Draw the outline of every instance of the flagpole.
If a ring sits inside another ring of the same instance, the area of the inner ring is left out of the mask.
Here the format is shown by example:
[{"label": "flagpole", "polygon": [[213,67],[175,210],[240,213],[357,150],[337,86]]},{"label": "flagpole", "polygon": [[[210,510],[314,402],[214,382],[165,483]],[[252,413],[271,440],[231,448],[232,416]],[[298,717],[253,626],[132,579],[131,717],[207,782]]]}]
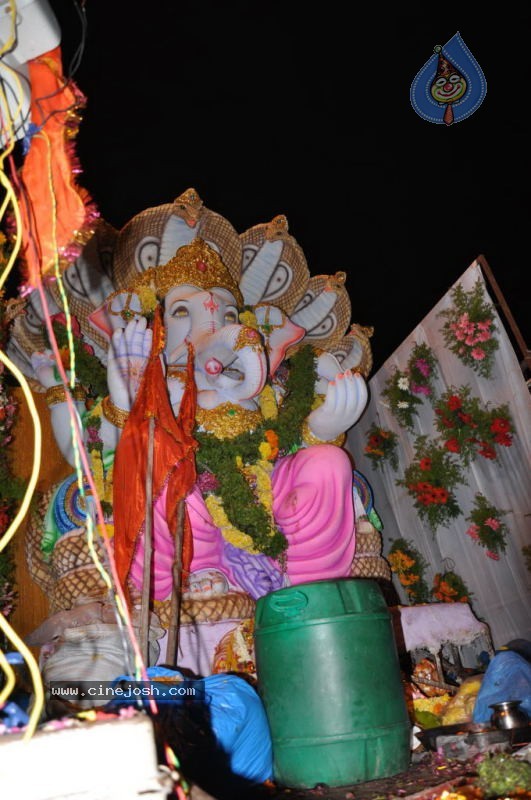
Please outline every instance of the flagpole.
[{"label": "flagpole", "polygon": [[179,639],[181,586],[182,566],[182,552],[184,533],[185,505],[184,499],[181,499],[178,504],[177,511],[177,522],[176,526],[174,559],[172,567],[172,574],[173,582],[170,609],[170,623],[168,629],[168,635],[166,655],[166,661],[171,666],[176,666],[178,659],[178,652],[177,654]]},{"label": "flagpole", "polygon": [[142,657],[145,665],[149,667],[149,629],[152,545],[153,505],[153,472],[155,419],[152,414],[148,420],[148,447],[145,486],[146,501],[145,505],[144,550],[141,613],[140,638]]}]

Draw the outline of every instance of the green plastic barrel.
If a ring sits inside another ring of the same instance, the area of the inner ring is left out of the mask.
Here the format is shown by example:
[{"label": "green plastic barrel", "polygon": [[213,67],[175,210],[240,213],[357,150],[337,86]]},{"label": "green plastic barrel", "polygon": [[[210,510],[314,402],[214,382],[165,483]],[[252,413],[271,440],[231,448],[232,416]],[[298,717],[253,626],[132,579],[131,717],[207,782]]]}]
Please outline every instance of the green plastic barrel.
[{"label": "green plastic barrel", "polygon": [[406,707],[390,613],[378,584],[372,580],[346,578],[305,583],[273,592],[259,599],[256,610],[255,642],[258,685],[268,718],[272,737],[275,780],[286,787],[311,788],[319,783],[340,786],[391,776],[408,769],[410,760],[410,724]]}]

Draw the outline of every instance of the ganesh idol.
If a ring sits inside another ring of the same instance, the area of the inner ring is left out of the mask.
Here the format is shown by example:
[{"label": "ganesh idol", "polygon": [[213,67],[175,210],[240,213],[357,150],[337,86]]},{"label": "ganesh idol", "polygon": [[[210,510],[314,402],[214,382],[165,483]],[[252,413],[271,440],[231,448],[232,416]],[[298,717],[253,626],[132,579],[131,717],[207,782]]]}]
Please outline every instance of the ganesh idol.
[{"label": "ganesh idol", "polygon": [[[87,411],[77,395],[88,450],[95,455],[118,572],[131,605],[138,607],[148,582],[151,608],[163,631],[171,624],[171,600],[175,579],[176,545],[182,572],[180,663],[202,673],[211,670],[214,656],[240,621],[251,618],[256,599],[283,586],[349,576],[357,544],[352,462],[342,446],[346,431],[359,420],[367,401],[367,387],[360,366],[366,339],[354,325],[349,335],[337,325],[338,307],[345,305],[344,272],[305,280],[292,287],[293,263],[302,253],[288,232],[285,217],[252,229],[236,239],[226,224],[220,237],[219,217],[201,206],[190,222],[176,200],[176,208],[162,207],[157,248],[150,250],[151,264],[127,263],[115,280],[111,297],[94,309],[93,324],[108,340],[106,364],[108,394]],[[46,516],[50,552],[83,529],[83,509],[74,510],[74,480],[67,481],[54,492]],[[30,357],[36,376],[52,398],[57,387],[48,353],[38,352]],[[65,432],[67,408],[58,393],[49,410],[63,455],[71,457]],[[146,516],[152,513],[152,552],[150,570],[146,573],[144,546]],[[80,598],[63,599],[51,610],[75,612]],[[90,580],[83,603],[99,596],[97,582]],[[146,471],[151,470],[152,510],[146,504]],[[61,531],[61,519],[77,514]],[[180,513],[182,540],[175,538]],[[199,658],[193,648],[208,654]]]}]

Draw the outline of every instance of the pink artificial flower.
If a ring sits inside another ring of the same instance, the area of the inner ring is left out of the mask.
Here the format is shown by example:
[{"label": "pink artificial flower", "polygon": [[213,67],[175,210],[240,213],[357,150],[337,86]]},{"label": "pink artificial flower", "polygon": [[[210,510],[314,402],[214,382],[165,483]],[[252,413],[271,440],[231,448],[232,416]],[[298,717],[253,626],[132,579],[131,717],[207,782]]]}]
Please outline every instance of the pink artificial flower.
[{"label": "pink artificial flower", "polygon": [[490,326],[492,321],[490,320],[485,320],[477,323],[477,326],[480,331],[486,331],[488,330]]},{"label": "pink artificial flower", "polygon": [[490,517],[484,521],[484,524],[491,528],[491,529],[495,531],[499,529],[501,524],[497,519]]},{"label": "pink artificial flower", "polygon": [[468,323],[464,328],[465,332],[469,335],[474,334],[475,332],[475,327],[474,323]]},{"label": "pink artificial flower", "polygon": [[483,330],[477,335],[476,340],[480,342],[484,342],[490,340],[491,336],[490,332],[486,330]]},{"label": "pink artificial flower", "polygon": [[428,363],[423,359],[418,359],[415,364],[415,366],[424,377],[428,377],[431,371]]},{"label": "pink artificial flower", "polygon": [[465,334],[464,332],[460,330],[456,330],[455,333],[455,338],[459,341],[463,341],[465,338]]},{"label": "pink artificial flower", "polygon": [[477,341],[477,337],[474,335],[469,334],[465,339],[465,343],[467,346],[471,346],[475,345]]},{"label": "pink artificial flower", "polygon": [[471,352],[471,356],[476,360],[481,360],[485,358],[486,354],[484,350],[480,348],[474,348]]},{"label": "pink artificial flower", "polygon": [[487,551],[486,553],[487,557],[488,557],[496,561],[500,560],[499,559],[499,555],[496,553],[492,551]]},{"label": "pink artificial flower", "polygon": [[467,529],[466,534],[469,536],[474,540],[478,540],[479,538],[479,527],[477,524],[473,524]]},{"label": "pink artificial flower", "polygon": [[431,390],[429,386],[424,386],[415,384],[411,384],[411,391],[416,394],[422,394],[426,396],[428,396],[431,394]]},{"label": "pink artificial flower", "polygon": [[461,316],[458,321],[459,324],[464,325],[468,323],[469,321],[469,319],[468,312],[464,312]]}]

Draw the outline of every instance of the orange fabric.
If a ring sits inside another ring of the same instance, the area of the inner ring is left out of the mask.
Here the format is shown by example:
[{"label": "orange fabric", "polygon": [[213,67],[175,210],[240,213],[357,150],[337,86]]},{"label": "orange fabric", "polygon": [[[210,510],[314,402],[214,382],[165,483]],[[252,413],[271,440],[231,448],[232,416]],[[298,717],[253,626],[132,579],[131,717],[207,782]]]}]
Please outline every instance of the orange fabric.
[{"label": "orange fabric", "polygon": [[[39,274],[44,274],[52,269],[58,255],[68,257],[68,249],[81,238],[83,229],[96,214],[89,201],[88,193],[75,184],[76,163],[70,141],[77,131],[79,119],[76,113],[84,102],[83,96],[71,81],[66,82],[62,70],[60,46],[28,62],[29,76],[31,87],[31,120],[36,129],[20,172],[23,189],[19,202],[22,219],[23,254],[26,262],[28,284],[36,286]],[[74,249],[71,259],[77,254]]]},{"label": "orange fabric", "polygon": [[[146,495],[145,488],[148,442],[149,417],[155,418],[153,477],[153,503],[157,499],[168,482],[166,514],[170,531],[176,532],[177,506],[194,486],[196,479],[195,452],[197,443],[192,434],[195,423],[196,405],[196,390],[193,368],[193,348],[189,345],[186,386],[177,419],[173,413],[159,356],[164,344],[164,333],[159,306],[155,317],[152,352],[141,383],[135,403],[124,428],[116,451],[113,482],[114,534],[114,552],[118,576],[127,595],[126,582],[134,554],[136,541],[144,525],[146,514]],[[191,527],[186,512],[183,542],[183,572],[188,572],[193,557]]]}]

